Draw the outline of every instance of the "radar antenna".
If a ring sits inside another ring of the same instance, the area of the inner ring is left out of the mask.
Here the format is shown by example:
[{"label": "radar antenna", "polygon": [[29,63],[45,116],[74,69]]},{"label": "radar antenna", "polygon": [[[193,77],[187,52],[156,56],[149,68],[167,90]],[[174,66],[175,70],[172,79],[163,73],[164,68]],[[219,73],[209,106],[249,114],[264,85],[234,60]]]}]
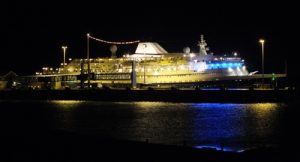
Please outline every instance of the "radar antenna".
[{"label": "radar antenna", "polygon": [[204,37],[202,34],[200,37],[200,40],[198,44],[199,48],[199,52],[200,56],[203,55],[207,55],[208,48],[206,47],[207,45],[206,40],[205,42]]}]

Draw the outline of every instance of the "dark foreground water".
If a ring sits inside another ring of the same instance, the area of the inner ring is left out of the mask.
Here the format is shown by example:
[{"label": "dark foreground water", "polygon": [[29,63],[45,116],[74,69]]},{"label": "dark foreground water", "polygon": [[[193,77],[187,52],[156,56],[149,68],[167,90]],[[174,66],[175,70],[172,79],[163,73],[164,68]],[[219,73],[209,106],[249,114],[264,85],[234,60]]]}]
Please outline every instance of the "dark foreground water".
[{"label": "dark foreground water", "polygon": [[286,111],[288,105],[283,103],[259,103],[239,104],[217,103],[178,103],[156,102],[105,102],[83,101],[70,101],[59,100],[55,101],[0,101],[0,123],[2,135],[15,135],[48,130],[61,130],[83,134],[92,134],[101,138],[108,138],[138,141],[147,141],[150,143],[155,143],[177,145],[184,145],[199,147],[214,146],[219,147],[224,144],[225,149],[237,151],[253,147],[262,146],[267,146],[278,147],[288,135],[285,129]]}]

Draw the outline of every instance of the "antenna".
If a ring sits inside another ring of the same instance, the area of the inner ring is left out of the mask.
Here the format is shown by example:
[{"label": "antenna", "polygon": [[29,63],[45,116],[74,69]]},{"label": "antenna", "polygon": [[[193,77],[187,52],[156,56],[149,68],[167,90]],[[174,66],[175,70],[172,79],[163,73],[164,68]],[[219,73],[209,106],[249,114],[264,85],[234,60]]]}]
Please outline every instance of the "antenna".
[{"label": "antenna", "polygon": [[206,40],[205,42],[204,37],[203,35],[200,35],[200,40],[198,44],[199,48],[199,55],[207,55],[207,51],[209,49],[205,46],[207,46]]}]

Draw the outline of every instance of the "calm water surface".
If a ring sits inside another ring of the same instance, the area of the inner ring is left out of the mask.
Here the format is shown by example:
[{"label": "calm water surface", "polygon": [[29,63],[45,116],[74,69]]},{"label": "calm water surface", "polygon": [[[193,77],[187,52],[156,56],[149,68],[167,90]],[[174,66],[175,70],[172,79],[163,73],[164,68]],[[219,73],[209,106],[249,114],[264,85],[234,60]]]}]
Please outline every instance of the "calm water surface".
[{"label": "calm water surface", "polygon": [[259,145],[278,145],[282,131],[284,112],[287,105],[279,103],[262,103],[240,104],[216,103],[178,103],[156,102],[106,102],[84,101],[72,101],[59,100],[55,101],[0,101],[0,114],[1,120],[2,134],[16,134],[42,130],[61,130],[75,132],[83,134],[92,134],[101,137],[106,137],[137,141],[148,141],[152,143],[170,144],[174,145],[205,146],[219,146],[223,144],[225,148],[237,150],[252,147]]}]

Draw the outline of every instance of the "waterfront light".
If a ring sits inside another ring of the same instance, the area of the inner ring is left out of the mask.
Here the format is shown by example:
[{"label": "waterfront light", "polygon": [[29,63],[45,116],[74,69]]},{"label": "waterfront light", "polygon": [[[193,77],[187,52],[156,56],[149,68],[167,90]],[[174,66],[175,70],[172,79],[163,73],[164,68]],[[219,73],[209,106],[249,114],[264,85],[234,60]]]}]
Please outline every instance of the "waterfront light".
[{"label": "waterfront light", "polygon": [[64,68],[66,64],[65,61],[65,57],[67,46],[62,46],[63,52],[63,66]]},{"label": "waterfront light", "polygon": [[260,39],[259,41],[261,44],[262,59],[262,84],[264,84],[264,46],[265,40],[264,39]]},{"label": "waterfront light", "polygon": [[88,66],[87,73],[88,87],[89,90],[90,86],[90,48],[89,50],[90,46],[89,39],[90,39],[90,35],[88,32],[86,36],[87,36],[87,50],[86,48],[87,52],[87,60],[86,58]]},{"label": "waterfront light", "polygon": [[[145,67],[145,60],[144,60],[143,67],[144,83],[145,85],[146,81],[146,79],[145,72],[146,74]],[[145,59],[146,52],[147,48],[147,44],[143,44],[143,54],[144,58],[142,58]]]}]

